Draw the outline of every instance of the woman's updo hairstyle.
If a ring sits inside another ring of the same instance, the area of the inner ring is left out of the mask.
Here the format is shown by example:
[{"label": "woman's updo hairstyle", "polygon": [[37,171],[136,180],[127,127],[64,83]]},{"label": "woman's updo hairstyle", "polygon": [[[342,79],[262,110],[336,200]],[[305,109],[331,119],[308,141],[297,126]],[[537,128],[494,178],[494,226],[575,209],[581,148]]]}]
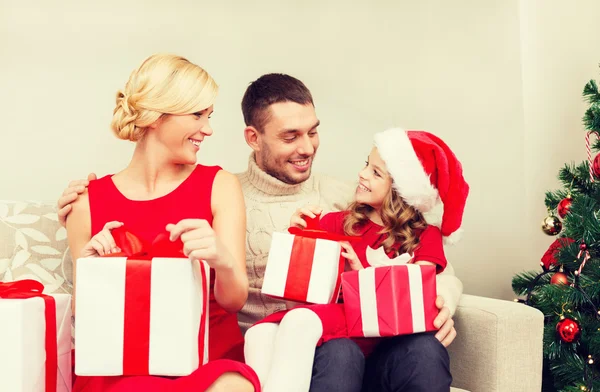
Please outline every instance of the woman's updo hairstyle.
[{"label": "woman's updo hairstyle", "polygon": [[146,59],[141,66],[133,71],[124,89],[118,92],[111,127],[116,136],[123,140],[138,141],[144,136],[146,128],[155,122],[164,114],[190,114],[205,110],[213,104],[218,92],[218,85],[205,70],[182,57],[168,54],[155,54]]}]

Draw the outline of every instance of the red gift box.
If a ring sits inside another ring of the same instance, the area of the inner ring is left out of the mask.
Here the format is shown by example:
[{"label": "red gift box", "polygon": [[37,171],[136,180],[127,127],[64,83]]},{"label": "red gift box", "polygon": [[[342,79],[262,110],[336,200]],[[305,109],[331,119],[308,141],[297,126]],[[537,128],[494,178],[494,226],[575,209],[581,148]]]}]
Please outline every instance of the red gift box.
[{"label": "red gift box", "polygon": [[436,330],[433,323],[439,311],[435,305],[436,295],[436,267],[410,264],[382,267],[372,267],[357,271],[346,272],[342,274],[342,286],[346,319],[349,336],[354,337],[374,337],[393,336],[417,333]]},{"label": "red gift box", "polygon": [[301,302],[319,304],[325,304],[337,301],[345,260],[341,253],[342,249],[338,241],[357,241],[359,237],[342,235],[328,232],[319,229],[318,217],[311,219],[307,218],[307,229],[301,229],[294,227],[290,228],[288,233],[273,233],[272,240],[261,292],[272,297]]}]

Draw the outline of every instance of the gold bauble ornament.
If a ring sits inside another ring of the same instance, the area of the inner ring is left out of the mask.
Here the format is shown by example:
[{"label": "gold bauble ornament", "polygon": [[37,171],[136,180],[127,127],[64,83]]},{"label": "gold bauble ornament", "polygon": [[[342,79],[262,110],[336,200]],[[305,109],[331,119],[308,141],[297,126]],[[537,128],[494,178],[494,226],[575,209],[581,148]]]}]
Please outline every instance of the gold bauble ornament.
[{"label": "gold bauble ornament", "polygon": [[553,215],[550,215],[543,220],[542,225],[542,230],[548,235],[554,236],[560,233],[562,229],[562,224],[560,220],[557,216]]}]

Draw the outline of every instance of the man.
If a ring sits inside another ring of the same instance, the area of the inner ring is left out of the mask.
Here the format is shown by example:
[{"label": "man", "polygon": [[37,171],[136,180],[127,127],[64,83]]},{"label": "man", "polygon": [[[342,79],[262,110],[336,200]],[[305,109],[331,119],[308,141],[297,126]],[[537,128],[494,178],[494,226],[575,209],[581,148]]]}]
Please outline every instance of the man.
[{"label": "man", "polygon": [[[325,212],[345,209],[355,190],[349,184],[312,172],[312,164],[319,146],[318,121],[311,93],[301,81],[285,74],[267,74],[252,82],[247,89],[242,100],[242,109],[246,125],[244,133],[247,144],[253,149],[247,171],[238,175],[244,193],[247,215],[247,236],[246,259],[250,289],[247,303],[238,315],[239,325],[244,332],[254,323],[272,313],[286,308],[286,302],[261,295],[261,289],[273,231],[286,231],[291,216],[298,208],[308,205],[319,205]],[[397,338],[370,357],[366,367],[365,390],[390,391],[430,391],[447,390],[451,380],[448,355],[445,349],[457,335],[451,317],[462,291],[462,286],[449,263],[446,271],[438,276],[438,299],[436,303],[440,312],[434,324],[440,328],[435,336],[439,342],[433,343],[419,335]],[[362,388],[365,359],[357,345],[349,339],[335,339],[324,344],[316,350],[310,391],[314,392],[327,391],[359,392]],[[64,192],[58,203],[60,217],[62,222],[70,211],[70,204],[87,185],[87,181],[74,181]],[[88,180],[96,177],[90,174]]]}]

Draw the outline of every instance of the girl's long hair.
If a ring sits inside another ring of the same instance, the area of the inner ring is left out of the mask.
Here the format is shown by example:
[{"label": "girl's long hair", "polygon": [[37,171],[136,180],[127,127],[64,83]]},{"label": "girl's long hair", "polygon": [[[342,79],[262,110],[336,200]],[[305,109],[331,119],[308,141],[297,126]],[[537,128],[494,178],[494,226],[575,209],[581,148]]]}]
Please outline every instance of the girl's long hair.
[{"label": "girl's long hair", "polygon": [[[381,212],[381,217],[384,229],[379,233],[388,235],[382,244],[386,253],[393,251],[395,257],[401,254],[406,253],[412,254],[417,247],[419,243],[418,231],[425,229],[427,225],[421,213],[416,210],[404,202],[397,192],[392,186],[382,205]],[[344,232],[348,235],[360,235],[360,230],[369,220],[368,214],[374,209],[371,206],[353,201],[348,208],[349,212],[344,219]],[[401,242],[400,248],[396,249],[393,245]]]}]

